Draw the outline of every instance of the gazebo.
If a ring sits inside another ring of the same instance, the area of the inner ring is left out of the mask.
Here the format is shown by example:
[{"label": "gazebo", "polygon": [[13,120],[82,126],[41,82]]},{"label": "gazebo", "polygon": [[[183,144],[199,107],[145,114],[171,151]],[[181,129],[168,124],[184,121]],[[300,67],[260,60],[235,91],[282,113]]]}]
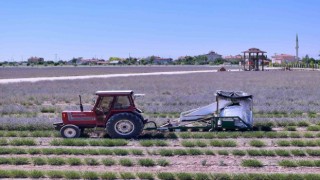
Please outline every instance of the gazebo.
[{"label": "gazebo", "polygon": [[[262,71],[264,71],[264,61],[268,58],[263,54],[268,53],[257,48],[251,48],[247,50],[242,52],[243,54],[243,62],[244,70],[249,70],[250,71],[252,70],[257,71],[261,70],[259,69],[259,65],[260,63],[262,67]],[[248,69],[246,67],[246,62],[248,66]]]}]

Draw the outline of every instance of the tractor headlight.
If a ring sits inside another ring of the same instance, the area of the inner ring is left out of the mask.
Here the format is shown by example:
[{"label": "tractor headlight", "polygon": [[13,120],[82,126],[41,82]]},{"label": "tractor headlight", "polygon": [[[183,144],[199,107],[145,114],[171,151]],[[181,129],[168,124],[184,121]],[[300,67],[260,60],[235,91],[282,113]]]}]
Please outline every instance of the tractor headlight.
[{"label": "tractor headlight", "polygon": [[67,114],[66,113],[62,113],[62,118],[66,118],[67,116]]}]

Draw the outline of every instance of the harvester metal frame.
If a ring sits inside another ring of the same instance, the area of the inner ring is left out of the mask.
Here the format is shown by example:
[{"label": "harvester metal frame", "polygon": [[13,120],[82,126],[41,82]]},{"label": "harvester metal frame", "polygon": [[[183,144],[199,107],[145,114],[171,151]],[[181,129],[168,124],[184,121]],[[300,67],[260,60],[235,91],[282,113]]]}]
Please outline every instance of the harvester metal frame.
[{"label": "harvester metal frame", "polygon": [[[154,127],[150,127],[143,129],[147,131],[149,130],[168,131],[209,131],[230,130],[253,130],[253,126],[249,124],[242,119],[238,116],[218,116],[216,115],[220,114],[219,101],[221,98],[234,99],[252,98],[252,95],[248,95],[243,97],[239,97],[236,92],[230,92],[230,96],[219,95],[217,92],[216,97],[217,106],[216,111],[209,116],[203,117],[191,122],[185,123],[180,123],[176,125],[174,125],[169,122],[159,127],[157,125],[154,121],[150,121],[146,124],[152,123],[150,124],[154,124]],[[244,127],[238,127],[235,125],[236,121],[241,121],[239,122],[243,123]],[[251,107],[251,111],[253,108],[253,100],[250,105]],[[200,125],[193,126],[193,124],[198,124],[202,124]]]},{"label": "harvester metal frame", "polygon": [[[240,117],[236,116],[231,116],[227,117],[215,117],[200,119],[187,124],[182,124],[175,126],[174,126],[170,123],[158,127],[154,121],[150,121],[145,124],[154,124],[154,127],[148,127],[143,130],[148,131],[156,130],[161,131],[209,131],[232,130],[253,130],[253,127],[245,122]],[[247,126],[244,128],[237,127],[234,125],[236,120],[238,120],[241,122]],[[195,123],[205,123],[208,125],[191,126],[187,126]],[[218,125],[219,119],[221,122],[221,126]]]}]

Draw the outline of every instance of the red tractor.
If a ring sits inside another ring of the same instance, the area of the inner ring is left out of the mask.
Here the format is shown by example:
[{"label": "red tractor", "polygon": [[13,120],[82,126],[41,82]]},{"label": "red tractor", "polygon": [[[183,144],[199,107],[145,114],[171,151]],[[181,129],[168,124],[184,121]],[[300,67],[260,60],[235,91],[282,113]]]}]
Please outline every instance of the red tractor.
[{"label": "red tractor", "polygon": [[144,126],[148,120],[143,118],[142,114],[141,116],[142,111],[138,109],[135,105],[134,100],[134,93],[130,90],[125,91],[96,91],[97,99],[94,106],[91,111],[83,111],[83,108],[80,95],[80,111],[62,111],[62,122],[53,124],[55,125],[55,129],[60,130],[62,137],[67,138],[75,138],[79,137],[85,128],[93,128],[100,127],[104,128],[109,136],[113,138],[134,138],[141,134],[144,128]]}]

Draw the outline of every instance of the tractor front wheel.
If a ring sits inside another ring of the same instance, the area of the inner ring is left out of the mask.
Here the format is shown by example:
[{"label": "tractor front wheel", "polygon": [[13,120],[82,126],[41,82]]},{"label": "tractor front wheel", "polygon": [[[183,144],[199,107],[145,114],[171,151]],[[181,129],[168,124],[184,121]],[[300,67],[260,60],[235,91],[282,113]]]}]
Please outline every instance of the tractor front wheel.
[{"label": "tractor front wheel", "polygon": [[62,127],[60,131],[62,137],[67,138],[78,138],[80,136],[81,132],[81,131],[77,126],[73,125],[66,125]]},{"label": "tractor front wheel", "polygon": [[128,139],[130,138],[134,138],[141,134],[143,130],[144,126],[142,119],[138,116],[134,114],[130,113],[120,113],[115,115],[114,115],[107,121],[106,126],[107,133],[108,133],[110,137],[115,138],[124,138]]}]

